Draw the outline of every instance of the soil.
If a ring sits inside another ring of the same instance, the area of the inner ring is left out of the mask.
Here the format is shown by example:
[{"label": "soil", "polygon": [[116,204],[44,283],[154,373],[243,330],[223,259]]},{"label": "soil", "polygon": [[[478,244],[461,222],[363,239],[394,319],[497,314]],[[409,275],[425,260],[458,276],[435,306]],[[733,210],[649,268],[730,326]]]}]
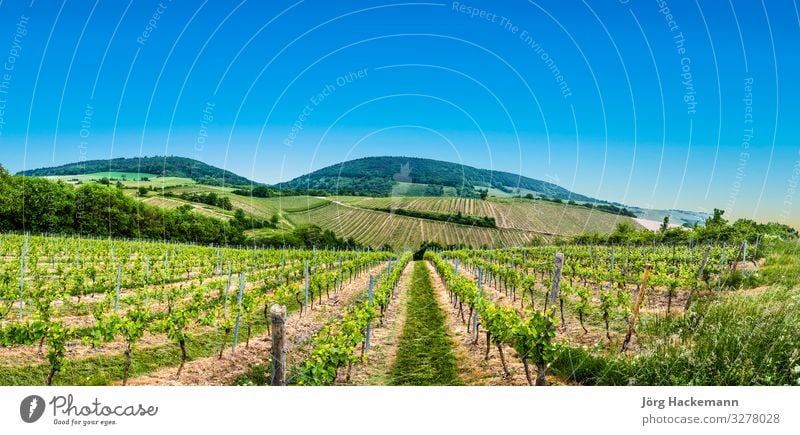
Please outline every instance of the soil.
[{"label": "soil", "polygon": [[[271,337],[269,333],[265,332],[251,337],[249,347],[245,347],[244,340],[240,340],[240,344],[234,354],[228,346],[220,360],[217,355],[195,359],[184,364],[180,377],[176,377],[178,367],[166,367],[145,375],[129,379],[128,385],[199,385],[206,386],[213,385],[220,386],[233,384],[237,378],[246,373],[253,365],[268,364],[270,359]],[[332,293],[330,299],[323,299],[322,304],[314,303],[314,309],[303,313],[296,311],[289,315],[286,322],[286,336],[287,372],[291,374],[291,366],[301,361],[308,350],[305,344],[331,319],[341,315],[346,307],[365,291],[369,281],[369,273],[364,273],[349,283],[345,283],[337,294]],[[372,269],[370,273],[378,273],[384,266],[380,265]]]}]

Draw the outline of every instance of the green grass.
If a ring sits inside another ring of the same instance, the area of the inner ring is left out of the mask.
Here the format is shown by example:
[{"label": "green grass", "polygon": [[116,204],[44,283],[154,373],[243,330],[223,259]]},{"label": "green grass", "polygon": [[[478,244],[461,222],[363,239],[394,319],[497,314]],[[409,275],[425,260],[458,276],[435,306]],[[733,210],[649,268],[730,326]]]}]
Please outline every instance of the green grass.
[{"label": "green grass", "polygon": [[794,287],[800,285],[800,241],[795,240],[791,242],[774,242],[770,248],[772,252],[758,272],[761,280],[767,283],[775,283],[790,287]]},{"label": "green grass", "polygon": [[645,338],[635,356],[614,354],[609,355],[595,354],[589,349],[562,346],[551,366],[555,374],[584,384],[609,385],[800,385],[800,309],[800,290],[776,287],[754,295],[738,295],[701,302],[693,306],[688,314],[641,325],[639,330],[659,333],[660,337]]},{"label": "green grass", "polygon": [[391,385],[462,385],[458,375],[457,363],[451,346],[451,342],[447,335],[444,315],[436,301],[428,270],[423,261],[416,261],[414,267],[407,308],[407,317],[398,346],[396,362],[392,370]]}]

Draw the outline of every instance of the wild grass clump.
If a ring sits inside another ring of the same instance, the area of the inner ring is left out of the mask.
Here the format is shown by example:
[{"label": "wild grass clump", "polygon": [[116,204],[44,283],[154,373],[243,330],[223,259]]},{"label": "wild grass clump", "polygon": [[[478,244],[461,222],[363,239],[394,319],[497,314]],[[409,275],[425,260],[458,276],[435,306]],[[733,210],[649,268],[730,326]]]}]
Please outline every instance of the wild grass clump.
[{"label": "wild grass clump", "polygon": [[639,330],[654,338],[644,339],[634,355],[609,354],[599,355],[588,350],[562,347],[554,364],[554,372],[582,383],[604,385],[800,385],[800,290],[776,287],[754,295],[740,295],[699,302],[684,315],[672,318],[651,319],[641,325]]}]

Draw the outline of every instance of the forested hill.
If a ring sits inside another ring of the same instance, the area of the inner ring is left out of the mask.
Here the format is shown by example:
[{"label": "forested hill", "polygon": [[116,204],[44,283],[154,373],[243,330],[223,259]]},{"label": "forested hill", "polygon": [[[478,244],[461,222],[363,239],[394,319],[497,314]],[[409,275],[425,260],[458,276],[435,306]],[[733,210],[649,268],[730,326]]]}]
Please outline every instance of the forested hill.
[{"label": "forested hill", "polygon": [[174,156],[155,156],[153,157],[119,158],[107,160],[92,160],[68,164],[55,167],[35,169],[20,172],[18,175],[35,176],[56,176],[88,174],[106,172],[126,172],[152,174],[167,177],[177,177],[188,178],[200,183],[210,185],[229,185],[233,186],[259,184],[229,171],[215,167],[193,159]]},{"label": "forested hill", "polygon": [[458,196],[479,196],[479,189],[494,188],[510,194],[520,193],[524,195],[528,193],[565,200],[594,202],[594,199],[571,192],[555,184],[506,172],[475,168],[455,163],[412,157],[368,157],[345,162],[327,167],[276,186],[281,188],[322,190],[332,194],[348,194],[378,196],[384,196],[392,193],[393,186],[400,182],[428,185],[431,197],[442,191],[441,187],[453,188]]}]

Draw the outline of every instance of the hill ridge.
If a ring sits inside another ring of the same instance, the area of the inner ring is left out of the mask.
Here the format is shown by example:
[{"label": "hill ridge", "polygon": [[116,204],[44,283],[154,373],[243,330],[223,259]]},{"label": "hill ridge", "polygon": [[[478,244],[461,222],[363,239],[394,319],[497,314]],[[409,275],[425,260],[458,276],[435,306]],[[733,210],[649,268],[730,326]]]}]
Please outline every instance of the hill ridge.
[{"label": "hill ridge", "polygon": [[170,177],[179,177],[191,179],[199,183],[213,185],[229,185],[233,186],[246,185],[260,185],[260,183],[253,181],[227,170],[191,158],[171,155],[172,156],[134,157],[121,157],[110,159],[97,159],[70,163],[58,166],[33,169],[18,172],[17,175],[34,176],[54,176],[75,175],[105,172],[129,172],[146,173]]}]

